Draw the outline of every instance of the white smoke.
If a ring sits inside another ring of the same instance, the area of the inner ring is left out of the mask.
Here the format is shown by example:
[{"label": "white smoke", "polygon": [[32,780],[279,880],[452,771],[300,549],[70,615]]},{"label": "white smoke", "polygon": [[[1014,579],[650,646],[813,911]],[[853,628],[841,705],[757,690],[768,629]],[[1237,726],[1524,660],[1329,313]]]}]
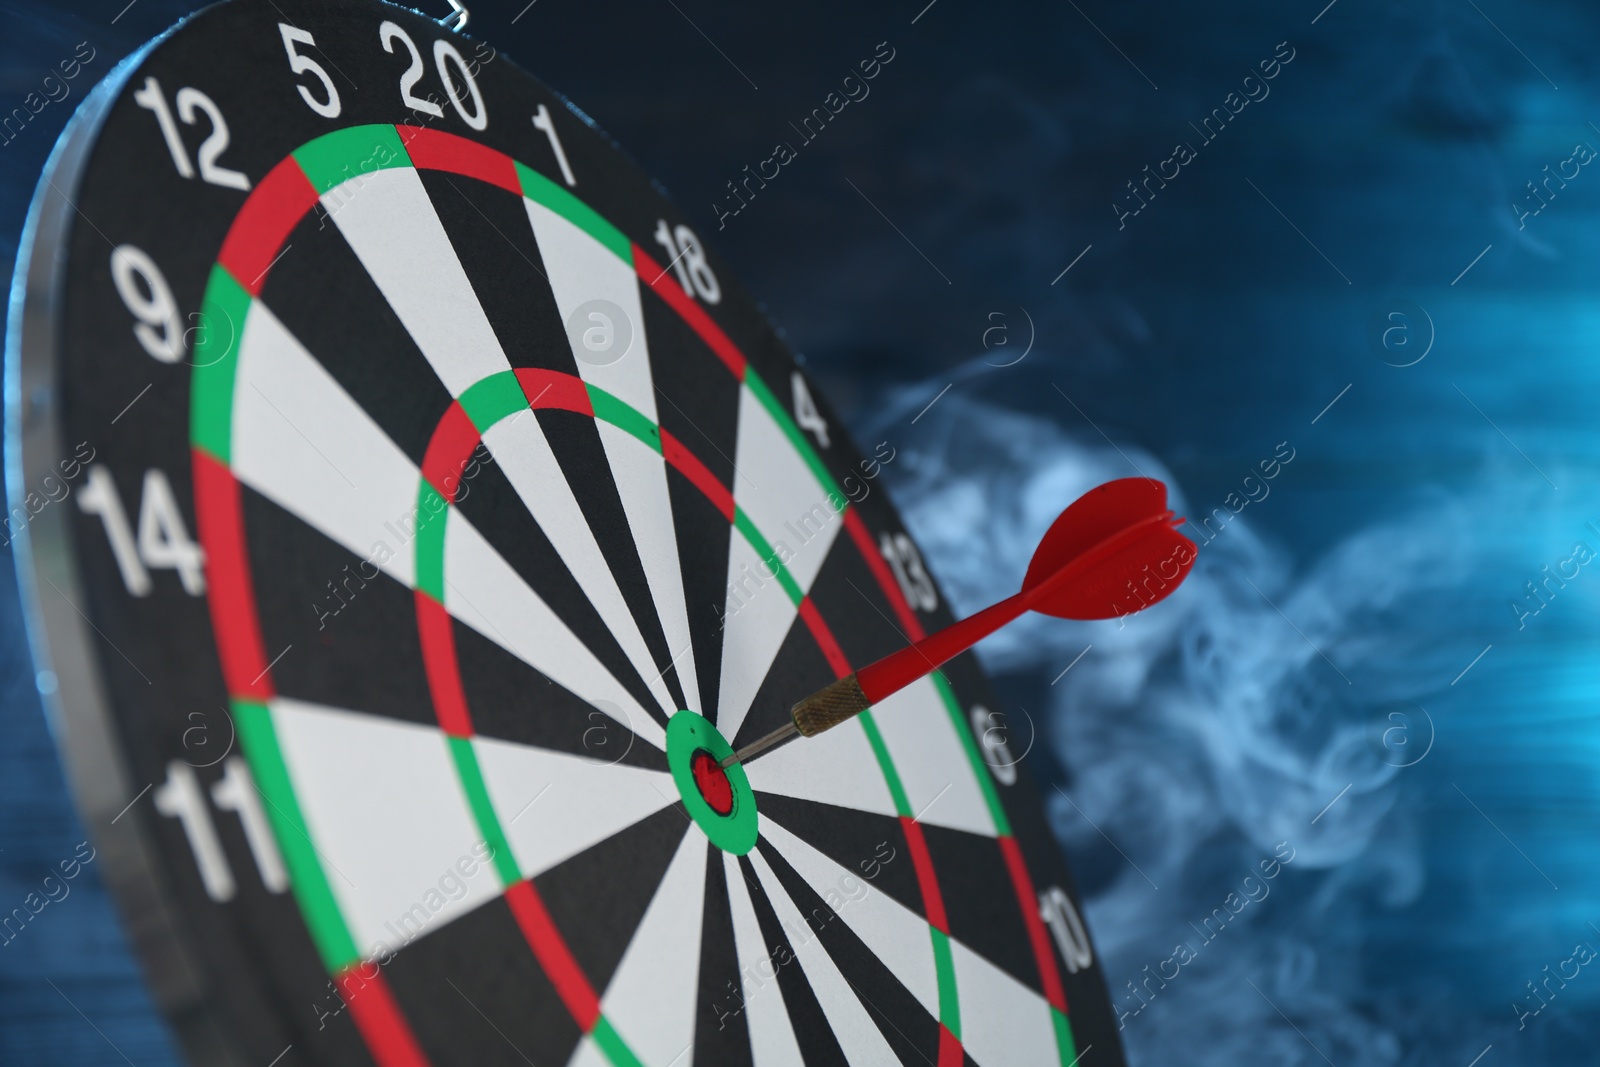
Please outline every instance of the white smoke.
[{"label": "white smoke", "polygon": [[[1069,784],[1047,800],[1054,828],[1078,862],[1092,932],[1117,1006],[1128,1013],[1123,1037],[1133,1064],[1169,1063],[1179,1048],[1189,1063],[1399,1063],[1403,1024],[1360,1002],[1361,924],[1352,901],[1398,909],[1416,900],[1425,886],[1418,830],[1398,800],[1408,739],[1419,753],[1428,736],[1384,738],[1384,707],[1421,696],[1414,686],[1450,666],[1407,625],[1461,581],[1463,508],[1440,497],[1395,520],[1352,516],[1351,532],[1316,560],[1302,560],[1256,532],[1250,508],[1204,545],[1187,583],[1166,601],[1129,621],[1078,623],[1032,615],[985,642],[978,652],[990,673],[1035,679],[1047,706],[1029,709]],[[1141,474],[1166,481],[1174,511],[1192,515],[1182,487],[1156,458],[1136,448],[953,392],[908,437],[891,474],[896,499],[959,617],[1015,592],[1037,540],[1064,506],[1104,480]],[[1282,841],[1295,851],[1271,895],[1209,943],[1193,930]],[[1130,989],[1182,941],[1197,949],[1196,959],[1145,1002]],[[888,409],[925,405],[927,391],[915,390]],[[1263,516],[1275,505],[1270,496],[1251,508]]]}]

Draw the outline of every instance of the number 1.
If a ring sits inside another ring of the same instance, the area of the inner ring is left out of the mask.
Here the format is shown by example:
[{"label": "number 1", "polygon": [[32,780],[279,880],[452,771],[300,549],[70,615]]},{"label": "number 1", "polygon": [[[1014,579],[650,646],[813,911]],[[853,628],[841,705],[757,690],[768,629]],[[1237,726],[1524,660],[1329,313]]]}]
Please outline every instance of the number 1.
[{"label": "number 1", "polygon": [[938,604],[938,595],[931,578],[927,574],[917,548],[905,533],[891,534],[885,531],[880,540],[881,553],[892,568],[905,597],[912,607],[927,611],[933,610]]},{"label": "number 1", "polygon": [[532,119],[533,126],[546,134],[555,155],[564,179],[568,186],[575,186],[576,182],[547,108],[544,104],[540,104]]},{"label": "number 1", "polygon": [[128,593],[137,597],[147,596],[152,588],[150,568],[176,570],[185,592],[195,597],[205,593],[204,549],[189,536],[175,496],[164,473],[156,468],[145,472],[136,538],[110,471],[98,463],[90,467],[86,483],[78,495],[79,509],[85,513],[99,515]]},{"label": "number 1", "polygon": [[[229,128],[219,108],[205,93],[192,87],[183,87],[175,96],[178,115],[186,125],[196,125],[200,113],[204,114],[212,130],[201,144],[198,154],[199,175],[206,183],[248,192],[252,185],[243,173],[221,165],[218,160],[230,143]],[[162,135],[179,175],[187,179],[195,177],[195,171],[158,81],[151,76],[133,97],[136,103],[154,114]]]},{"label": "number 1", "polygon": [[[193,767],[176,759],[168,764],[167,780],[153,793],[154,806],[160,814],[179,819],[195,858],[204,888],[212,899],[224,903],[236,895],[237,885],[206,802],[206,794]],[[219,809],[237,813],[264,886],[271,893],[284,893],[290,888],[289,878],[246,762],[238,756],[231,756],[225,761],[223,778],[211,785],[211,798]]]},{"label": "number 1", "polygon": [[129,594],[139,598],[148,595],[152,587],[151,578],[140,557],[129,521],[110,471],[102,465],[96,464],[90,467],[85,485],[78,493],[78,506],[85,514],[97,514],[101,519],[114,557]]},{"label": "number 1", "polygon": [[272,893],[283,893],[289,889],[289,878],[247,764],[239,756],[229,756],[224,764],[224,778],[211,786],[212,798],[218,809],[237,813],[264,886]]},{"label": "number 1", "polygon": [[195,173],[177,128],[175,120],[168,106],[158,81],[153,77],[147,77],[143,87],[133,95],[134,101],[141,107],[153,112],[167,147],[178,172],[183,178],[193,178]]},{"label": "number 1", "polygon": [[229,901],[236,893],[236,884],[205,802],[205,796],[194,769],[181,761],[174,760],[169,763],[167,781],[152,794],[155,807],[160,814],[179,819],[193,853],[206,892],[215,901]]},{"label": "number 1", "polygon": [[693,296],[692,282],[682,261],[687,249],[680,250],[669,226],[665,219],[660,219],[654,234],[656,241],[664,247],[669,257],[668,267],[673,270],[681,287],[687,295]]}]

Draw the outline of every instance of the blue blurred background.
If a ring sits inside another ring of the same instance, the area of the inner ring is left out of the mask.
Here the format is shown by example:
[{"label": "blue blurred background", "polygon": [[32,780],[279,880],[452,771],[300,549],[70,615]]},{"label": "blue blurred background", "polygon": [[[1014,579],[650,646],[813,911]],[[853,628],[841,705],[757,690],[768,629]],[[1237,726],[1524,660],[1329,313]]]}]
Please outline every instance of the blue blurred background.
[{"label": "blue blurred background", "polygon": [[[665,184],[768,306],[862,440],[899,448],[886,478],[959,614],[1015,590],[1034,542],[1062,505],[1099,480],[1140,473],[1167,479],[1203,548],[1194,576],[1168,603],[1123,625],[1032,620],[981,649],[1081,880],[1132,1064],[1590,1065],[1600,1060],[1600,935],[1599,567],[1597,289],[1600,278],[1599,69],[1600,9],[1572,0],[1529,7],[1499,0],[1023,4],[952,0],[762,6],[707,0],[477,2],[469,29],[574,99]],[[92,868],[0,956],[0,1063],[76,1064],[175,1060]],[[0,111],[10,111],[85,40],[97,53],[73,91],[0,149],[0,257],[8,274],[29,196],[52,142],[90,81],[186,10],[172,0],[0,3]],[[0,567],[0,905],[21,899],[81,839],[34,690],[11,569]],[[722,218],[726,183],[757,162],[884,40],[895,59],[748,207]],[[1269,884],[1243,880],[1273,855],[1293,857]]]}]

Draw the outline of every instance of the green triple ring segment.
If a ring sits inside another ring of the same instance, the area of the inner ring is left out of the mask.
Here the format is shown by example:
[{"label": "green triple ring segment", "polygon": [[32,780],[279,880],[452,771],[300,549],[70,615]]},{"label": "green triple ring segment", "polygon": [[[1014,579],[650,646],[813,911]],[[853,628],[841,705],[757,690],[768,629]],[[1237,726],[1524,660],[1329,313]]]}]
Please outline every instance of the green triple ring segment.
[{"label": "green triple ring segment", "polygon": [[696,824],[718,848],[737,856],[746,854],[754,847],[758,836],[757,806],[745,770],[738,762],[723,770],[732,790],[732,808],[726,816],[715,811],[700,793],[692,771],[692,759],[696,752],[705,751],[719,762],[733,754],[732,746],[709,721],[693,711],[679,710],[668,723],[666,753],[670,770],[683,802]]}]

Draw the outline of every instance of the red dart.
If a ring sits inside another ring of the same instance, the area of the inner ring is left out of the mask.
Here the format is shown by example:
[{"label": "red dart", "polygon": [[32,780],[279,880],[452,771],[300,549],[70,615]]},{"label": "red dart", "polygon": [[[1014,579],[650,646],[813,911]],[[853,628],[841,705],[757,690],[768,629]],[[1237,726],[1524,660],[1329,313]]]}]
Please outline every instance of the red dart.
[{"label": "red dart", "polygon": [[1037,547],[1018,593],[879,660],[799,701],[791,709],[791,721],[726,758],[722,766],[749,758],[796,735],[810,737],[848,719],[922,677],[1028,611],[1085,621],[1131,615],[1169,596],[1188,574],[1198,553],[1195,544],[1175,530],[1183,521],[1168,508],[1166,485],[1150,478],[1127,478],[1108,482],[1086,493],[1060,514]]}]

